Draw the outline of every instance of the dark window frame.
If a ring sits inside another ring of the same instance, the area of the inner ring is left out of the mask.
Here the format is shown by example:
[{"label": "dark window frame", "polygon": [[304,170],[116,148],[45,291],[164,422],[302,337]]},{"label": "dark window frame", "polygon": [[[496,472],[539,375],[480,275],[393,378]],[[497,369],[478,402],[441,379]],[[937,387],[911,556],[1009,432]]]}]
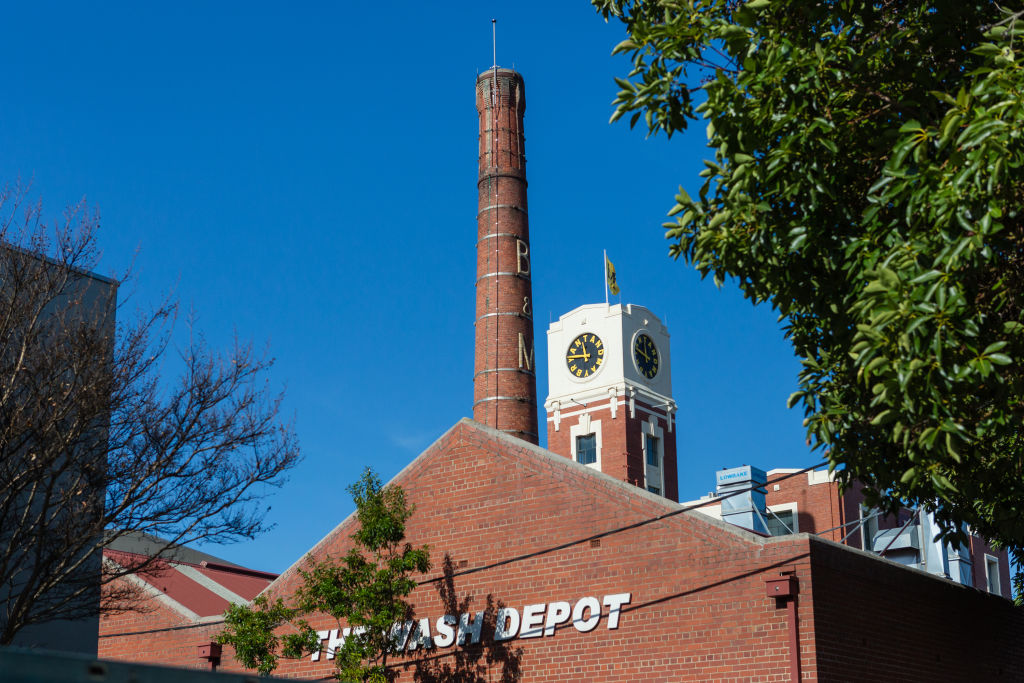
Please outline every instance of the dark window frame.
[{"label": "dark window frame", "polygon": [[[597,437],[596,433],[592,432],[588,434],[576,436],[576,462],[586,465],[597,464],[598,460],[597,453]],[[585,448],[583,445],[587,440],[589,442]],[[584,460],[584,454],[587,454],[588,459]]]}]

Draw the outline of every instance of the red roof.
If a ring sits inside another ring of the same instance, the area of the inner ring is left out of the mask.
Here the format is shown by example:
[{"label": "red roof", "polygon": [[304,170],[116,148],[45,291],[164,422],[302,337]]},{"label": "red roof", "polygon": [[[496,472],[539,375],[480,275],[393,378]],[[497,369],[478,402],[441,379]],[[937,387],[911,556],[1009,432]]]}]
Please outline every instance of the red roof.
[{"label": "red roof", "polygon": [[[134,576],[165,595],[179,605],[201,617],[221,615],[232,602],[250,601],[275,579],[277,575],[250,569],[208,562],[194,563],[160,559],[154,568]],[[146,555],[109,549],[104,549],[104,557],[122,566],[136,565],[145,559]]]}]

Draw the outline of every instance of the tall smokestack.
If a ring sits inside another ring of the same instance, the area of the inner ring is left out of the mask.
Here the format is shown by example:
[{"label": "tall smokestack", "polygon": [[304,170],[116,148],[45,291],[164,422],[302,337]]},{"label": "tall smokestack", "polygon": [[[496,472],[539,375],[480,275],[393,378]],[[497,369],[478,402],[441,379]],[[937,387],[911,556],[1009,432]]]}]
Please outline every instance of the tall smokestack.
[{"label": "tall smokestack", "polygon": [[534,443],[538,444],[533,314],[523,126],[525,94],[522,76],[513,70],[495,67],[478,76],[476,84],[476,104],[479,115],[479,156],[474,398],[473,419]]}]

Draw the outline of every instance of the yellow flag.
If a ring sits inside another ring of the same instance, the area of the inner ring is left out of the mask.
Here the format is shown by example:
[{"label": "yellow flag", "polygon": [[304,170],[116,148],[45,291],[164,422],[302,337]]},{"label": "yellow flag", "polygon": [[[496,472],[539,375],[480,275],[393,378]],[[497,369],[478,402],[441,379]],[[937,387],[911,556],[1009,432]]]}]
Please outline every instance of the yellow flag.
[{"label": "yellow flag", "polygon": [[617,286],[615,267],[605,254],[606,273],[606,277],[609,291],[614,295],[618,295],[620,291],[618,284]]}]

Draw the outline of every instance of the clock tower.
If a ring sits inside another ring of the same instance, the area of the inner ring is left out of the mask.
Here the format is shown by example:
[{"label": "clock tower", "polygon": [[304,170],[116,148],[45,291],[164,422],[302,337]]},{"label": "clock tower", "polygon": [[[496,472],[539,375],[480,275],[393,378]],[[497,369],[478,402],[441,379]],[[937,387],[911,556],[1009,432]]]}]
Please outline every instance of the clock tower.
[{"label": "clock tower", "polygon": [[609,305],[604,303],[580,306],[548,326],[549,395],[545,403],[549,450],[675,501],[678,497],[675,410],[671,388],[668,330],[647,308],[630,304]]}]

